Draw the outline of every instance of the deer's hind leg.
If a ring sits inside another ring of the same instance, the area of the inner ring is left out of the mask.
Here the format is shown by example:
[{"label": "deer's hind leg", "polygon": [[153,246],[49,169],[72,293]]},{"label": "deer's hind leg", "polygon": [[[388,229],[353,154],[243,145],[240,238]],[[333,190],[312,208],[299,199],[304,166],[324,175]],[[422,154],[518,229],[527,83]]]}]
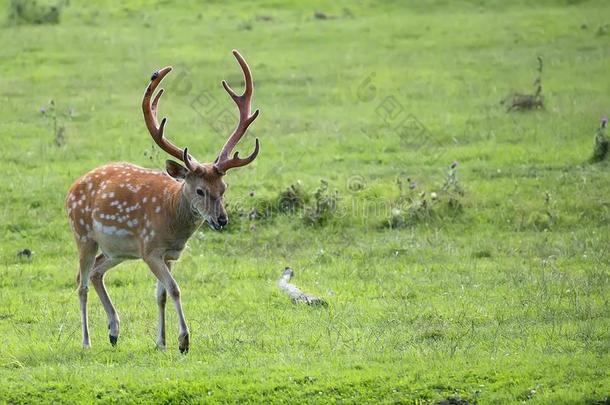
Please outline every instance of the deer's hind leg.
[{"label": "deer's hind leg", "polygon": [[101,254],[96,257],[94,266],[89,276],[90,280],[94,287],[106,312],[108,318],[109,340],[113,347],[117,343],[119,335],[119,328],[120,320],[117,312],[107,292],[104,282],[104,276],[107,271],[124,261],[121,259],[109,258],[102,254]]},{"label": "deer's hind leg", "polygon": [[89,275],[93,267],[98,246],[96,242],[89,240],[89,241],[78,243],[79,255],[79,272],[77,278],[82,327],[82,344],[84,348],[90,348],[90,343],[88,321],[87,307],[88,291]]}]

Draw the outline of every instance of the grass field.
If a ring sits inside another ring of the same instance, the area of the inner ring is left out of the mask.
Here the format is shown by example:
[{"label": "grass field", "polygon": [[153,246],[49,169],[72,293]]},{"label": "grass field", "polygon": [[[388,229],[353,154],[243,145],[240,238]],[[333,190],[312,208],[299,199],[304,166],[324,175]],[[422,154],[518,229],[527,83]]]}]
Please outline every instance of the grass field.
[{"label": "grass field", "polygon": [[[213,3],[143,1],[72,3],[62,9],[59,24],[15,24],[7,11],[1,25],[0,133],[2,137],[0,192],[0,403],[95,402],[109,403],[294,402],[504,403],[608,403],[610,394],[610,166],[588,163],[599,118],[610,113],[610,3],[603,1],[477,2],[310,2]],[[176,68],[167,80],[160,113],[169,117],[167,136],[202,160],[213,160],[229,133],[222,117],[235,109],[219,84],[224,77],[238,89],[241,75],[230,51],[238,48],[253,68],[256,106],[263,111],[239,149],[247,153],[258,135],[262,151],[254,164],[227,175],[230,226],[219,234],[205,227],[192,238],[175,270],[191,332],[191,350],[186,356],[178,353],[176,313],[168,306],[168,350],[155,350],[156,321],[155,278],[142,262],[127,262],[109,273],[106,281],[122,322],[118,347],[108,344],[105,312],[93,290],[89,300],[92,349],[82,350],[78,298],[74,283],[78,258],[62,203],[70,183],[88,170],[111,161],[126,161],[161,169],[166,156],[156,151],[143,123],[139,103],[152,71],[169,64]],[[287,215],[274,211],[249,220],[251,208],[275,204],[281,192],[298,181],[311,199],[306,208]],[[512,92],[531,92],[540,55],[545,109],[508,113],[500,101]],[[296,269],[295,284],[327,299],[328,307],[295,306],[275,285],[285,265]],[[321,179],[336,193],[337,205],[322,224],[307,224]],[[455,160],[460,192],[441,188]],[[16,254],[27,247],[35,253],[29,259]],[[0,1],[0,10],[9,10],[9,1]]]}]

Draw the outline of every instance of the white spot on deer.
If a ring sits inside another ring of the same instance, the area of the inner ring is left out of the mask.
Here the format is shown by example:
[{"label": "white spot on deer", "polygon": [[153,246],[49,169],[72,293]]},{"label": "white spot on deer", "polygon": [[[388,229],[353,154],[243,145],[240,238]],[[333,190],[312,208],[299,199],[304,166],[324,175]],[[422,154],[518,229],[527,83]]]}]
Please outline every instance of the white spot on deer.
[{"label": "white spot on deer", "polygon": [[157,199],[156,196],[153,196],[151,200],[153,204],[154,203],[155,203]]},{"label": "white spot on deer", "polygon": [[134,193],[135,193],[139,192],[140,188],[140,187],[132,185],[131,183],[127,183],[126,186],[126,188]]},{"label": "white spot on deer", "polygon": [[161,207],[159,206],[158,205],[155,209],[155,212],[158,213],[161,211]]},{"label": "white spot on deer", "polygon": [[93,185],[91,182],[88,182],[87,185],[87,190],[90,191],[92,189]]},{"label": "white spot on deer", "polygon": [[80,225],[84,226],[84,222],[83,218],[79,218],[81,219],[79,221]]},{"label": "white spot on deer", "polygon": [[105,234],[110,235],[125,236],[129,235],[133,235],[133,233],[125,229],[116,227],[117,226],[110,226],[104,225],[99,222],[94,220],[93,223],[93,227],[96,231],[100,231]]},{"label": "white spot on deer", "polygon": [[115,195],[115,193],[113,192],[109,192],[108,195],[109,198],[113,198]]},{"label": "white spot on deer", "polygon": [[147,197],[143,197],[142,202],[143,204],[146,203],[148,198]]},{"label": "white spot on deer", "polygon": [[77,204],[76,202],[73,202],[71,206],[73,209],[76,208]]},{"label": "white spot on deer", "polygon": [[110,203],[110,206],[115,206],[119,205],[119,201],[117,200],[113,201]]}]

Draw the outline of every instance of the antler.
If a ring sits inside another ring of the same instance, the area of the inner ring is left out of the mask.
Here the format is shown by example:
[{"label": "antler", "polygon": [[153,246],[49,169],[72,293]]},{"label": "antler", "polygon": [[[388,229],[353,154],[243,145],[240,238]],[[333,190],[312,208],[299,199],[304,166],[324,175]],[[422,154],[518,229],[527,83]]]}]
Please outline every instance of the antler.
[{"label": "antler", "polygon": [[250,116],[250,106],[253,89],[252,76],[248,65],[244,59],[237,50],[233,50],[232,52],[243,71],[245,83],[245,92],[241,95],[237,95],[224,79],[221,84],[234,101],[239,109],[239,123],[231,135],[226,142],[216,160],[214,166],[219,173],[223,174],[229,169],[244,166],[252,162],[258,154],[259,150],[259,141],[256,137],[254,151],[247,158],[239,158],[239,152],[236,152],[231,159],[229,156],[236,145],[245,134],[250,124],[258,117],[259,111],[258,109]]},{"label": "antler", "polygon": [[164,117],[159,125],[157,118],[157,108],[158,102],[164,91],[161,88],[154,98],[151,105],[151,97],[163,79],[172,69],[171,67],[166,67],[152,74],[151,80],[145,92],[142,102],[142,108],[146,125],[155,143],[163,150],[175,158],[184,162],[188,168],[197,166],[196,160],[189,155],[187,149],[182,150],[170,142],[164,135],[164,130],[167,119]]}]

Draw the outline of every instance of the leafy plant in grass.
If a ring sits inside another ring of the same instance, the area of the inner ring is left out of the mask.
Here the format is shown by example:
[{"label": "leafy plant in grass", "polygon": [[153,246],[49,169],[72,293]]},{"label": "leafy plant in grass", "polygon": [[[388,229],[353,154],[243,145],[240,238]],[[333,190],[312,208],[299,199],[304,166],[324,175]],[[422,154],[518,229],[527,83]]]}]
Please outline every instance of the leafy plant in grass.
[{"label": "leafy plant in grass", "polygon": [[300,215],[304,223],[308,225],[325,225],[336,214],[339,200],[339,194],[337,190],[330,191],[328,181],[322,180],[319,188],[312,194],[298,181],[279,192],[278,196],[273,198],[258,197],[252,191],[245,205],[237,203],[226,205],[230,216],[236,216],[240,218],[246,218],[251,221],[271,220],[278,215]]},{"label": "leafy plant in grass", "polygon": [[31,24],[37,25],[48,24],[59,24],[61,14],[63,7],[68,3],[54,3],[56,4],[41,3],[36,0],[10,0],[8,4],[8,21],[14,25]]},{"label": "leafy plant in grass", "polygon": [[590,163],[597,163],[606,160],[608,156],[610,149],[610,141],[606,133],[608,118],[604,117],[601,121],[596,133],[593,154],[590,159]]},{"label": "leafy plant in grass", "polygon": [[450,166],[445,178],[443,185],[441,189],[441,193],[445,196],[448,207],[452,210],[457,211],[461,211],[463,207],[462,204],[461,199],[464,195],[464,191],[460,184],[458,180],[457,172],[458,162],[454,161]]},{"label": "leafy plant in grass", "polygon": [[319,188],[315,192],[313,198],[313,205],[306,207],[303,213],[303,222],[308,225],[319,226],[327,224],[336,214],[340,197],[338,190],[330,190],[327,181],[321,179]]},{"label": "leafy plant in grass", "polygon": [[73,111],[71,107],[64,113],[58,111],[56,104],[54,100],[50,100],[48,106],[40,108],[40,112],[44,118],[50,120],[52,125],[53,132],[55,145],[59,147],[64,146],[66,141],[65,136],[66,127],[63,120],[68,119],[72,120],[73,115]]},{"label": "leafy plant in grass", "polygon": [[293,214],[303,209],[310,201],[311,197],[307,191],[306,191],[299,180],[296,183],[292,184],[284,190],[280,192],[277,203],[277,210],[281,213],[286,213]]},{"label": "leafy plant in grass", "polygon": [[542,93],[542,80],[543,60],[539,55],[537,58],[538,62],[537,75],[533,83],[534,89],[534,94],[514,93],[511,94],[501,101],[501,104],[507,104],[508,106],[507,112],[514,110],[531,110],[537,108],[544,108],[544,99]]},{"label": "leafy plant in grass", "polygon": [[409,178],[404,181],[399,177],[397,183],[399,190],[399,196],[392,208],[390,216],[386,222],[386,226],[393,228],[400,228],[414,225],[418,223],[425,223],[447,218],[463,210],[462,198],[465,192],[459,182],[457,172],[458,162],[453,162],[450,166],[443,183],[438,192],[433,191],[431,192],[417,190],[417,183]]},{"label": "leafy plant in grass", "polygon": [[557,222],[557,215],[555,212],[555,202],[552,198],[550,192],[544,192],[544,202],[542,207],[537,207],[525,210],[521,216],[520,224],[518,230],[529,230],[531,229],[542,232],[546,231],[550,231]]}]

